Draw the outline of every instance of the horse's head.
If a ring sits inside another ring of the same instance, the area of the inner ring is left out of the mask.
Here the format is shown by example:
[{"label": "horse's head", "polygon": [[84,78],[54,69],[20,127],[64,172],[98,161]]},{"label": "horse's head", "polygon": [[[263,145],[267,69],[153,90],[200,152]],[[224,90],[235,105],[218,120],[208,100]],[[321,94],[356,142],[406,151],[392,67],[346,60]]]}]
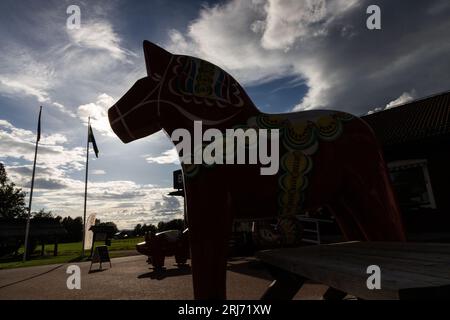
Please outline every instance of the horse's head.
[{"label": "horse's head", "polygon": [[219,127],[234,118],[244,110],[249,111],[255,111],[256,109],[248,96],[238,82],[222,69],[206,61],[192,57],[172,54],[152,43],[144,40],[144,49],[147,72],[148,76],[137,81],[133,86],[114,106],[109,109],[109,120],[112,128],[122,141],[126,143],[152,134],[162,129],[169,132],[176,128],[190,128],[195,120],[202,120],[205,126]]}]

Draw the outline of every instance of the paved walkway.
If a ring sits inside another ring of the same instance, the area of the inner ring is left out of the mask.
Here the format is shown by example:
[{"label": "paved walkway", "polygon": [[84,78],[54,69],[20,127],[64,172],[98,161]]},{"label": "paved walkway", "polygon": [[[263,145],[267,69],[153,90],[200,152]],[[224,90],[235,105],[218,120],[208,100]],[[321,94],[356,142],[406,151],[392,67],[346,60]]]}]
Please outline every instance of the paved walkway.
[{"label": "paved walkway", "polygon": [[[146,262],[146,256],[132,256],[112,259],[113,266],[109,270],[109,264],[105,263],[103,271],[89,273],[90,262],[72,263],[81,266],[81,290],[69,290],[65,284],[69,275],[65,273],[69,264],[54,265],[4,270],[0,270],[0,299],[139,299],[193,299],[191,274],[189,268],[183,270],[175,267],[173,257],[166,260],[167,271],[160,273],[155,273]],[[261,265],[252,258],[243,258],[230,261],[227,276],[229,299],[259,299],[271,281],[270,277]],[[323,286],[312,284],[308,284],[297,294],[296,299],[319,299],[325,290]],[[97,263],[93,268],[93,272],[98,266]]]}]

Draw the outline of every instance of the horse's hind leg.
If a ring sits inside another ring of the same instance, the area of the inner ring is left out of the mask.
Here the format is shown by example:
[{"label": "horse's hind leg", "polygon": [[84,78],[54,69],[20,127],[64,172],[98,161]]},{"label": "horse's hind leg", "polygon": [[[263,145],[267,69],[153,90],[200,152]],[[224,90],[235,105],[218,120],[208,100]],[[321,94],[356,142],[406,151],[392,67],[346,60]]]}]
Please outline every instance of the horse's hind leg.
[{"label": "horse's hind leg", "polygon": [[353,212],[353,208],[346,204],[343,198],[341,198],[330,205],[330,209],[333,215],[336,219],[338,225],[346,241],[362,241],[367,240],[365,236],[362,232],[360,227],[357,221],[354,216],[358,213]]},{"label": "horse's hind leg", "polygon": [[349,217],[341,221],[341,225],[351,234],[349,229],[358,228],[366,240],[371,241],[405,241],[405,236],[400,211],[397,204],[395,194],[390,182],[386,166],[380,152],[372,146],[368,145],[363,145],[358,151],[362,157],[356,157],[346,169],[342,192],[343,198],[341,201],[341,205],[349,209],[346,211],[353,219]]}]

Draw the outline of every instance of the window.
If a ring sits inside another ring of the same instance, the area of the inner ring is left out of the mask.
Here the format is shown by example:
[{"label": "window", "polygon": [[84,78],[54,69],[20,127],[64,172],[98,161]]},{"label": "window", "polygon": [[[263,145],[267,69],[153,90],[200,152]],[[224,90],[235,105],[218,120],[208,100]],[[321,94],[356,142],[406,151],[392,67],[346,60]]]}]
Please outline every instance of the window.
[{"label": "window", "polygon": [[403,160],[389,163],[388,165],[390,170],[391,179],[398,198],[399,204],[401,207],[410,209],[419,208],[436,208],[434,197],[428,171],[426,160]]}]

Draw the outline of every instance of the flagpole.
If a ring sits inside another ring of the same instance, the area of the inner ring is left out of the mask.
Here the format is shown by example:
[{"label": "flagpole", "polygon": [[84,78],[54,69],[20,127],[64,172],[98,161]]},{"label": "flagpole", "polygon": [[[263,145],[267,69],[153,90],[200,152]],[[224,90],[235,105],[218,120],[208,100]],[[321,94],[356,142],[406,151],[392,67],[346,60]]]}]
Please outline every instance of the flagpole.
[{"label": "flagpole", "polygon": [[88,127],[87,144],[86,163],[85,183],[85,191],[84,206],[83,225],[83,229],[82,248],[82,255],[80,256],[84,257],[85,237],[86,229],[85,231],[86,223],[86,219],[87,199],[87,194],[88,176],[89,156],[89,136],[90,120],[90,116],[88,119]]},{"label": "flagpole", "polygon": [[42,106],[40,106],[39,118],[38,123],[38,130],[36,140],[35,151],[33,167],[31,185],[30,195],[29,200],[28,213],[26,225],[25,236],[24,249],[23,262],[25,262],[27,258],[29,231],[30,227],[31,211],[33,193],[34,187],[35,173],[37,156],[39,140],[40,140],[40,118],[42,110]]}]

